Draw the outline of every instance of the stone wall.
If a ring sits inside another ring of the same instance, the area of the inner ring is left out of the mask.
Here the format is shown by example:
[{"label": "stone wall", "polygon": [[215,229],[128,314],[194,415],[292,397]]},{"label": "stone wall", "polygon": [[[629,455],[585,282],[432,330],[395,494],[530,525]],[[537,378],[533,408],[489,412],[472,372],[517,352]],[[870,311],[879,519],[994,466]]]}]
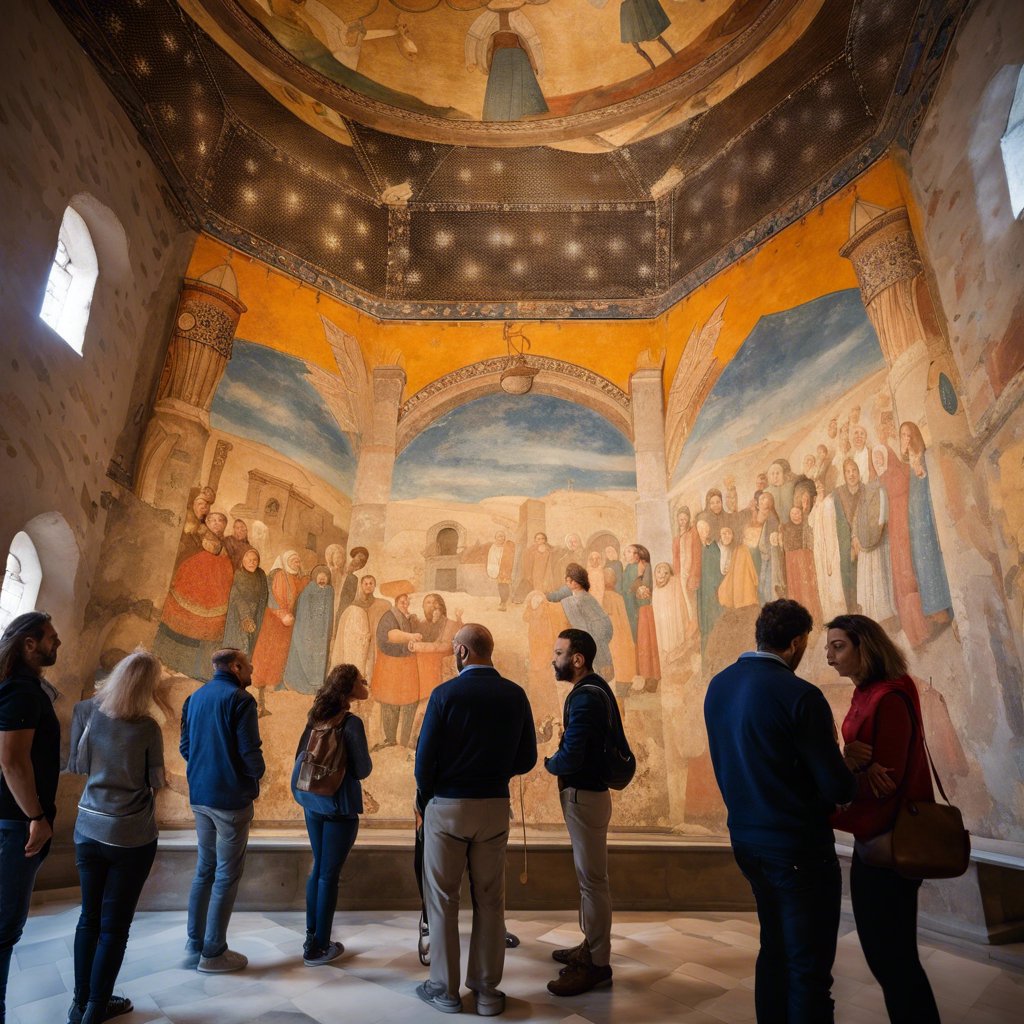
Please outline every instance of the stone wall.
[{"label": "stone wall", "polygon": [[[37,606],[50,611],[65,643],[52,677],[68,698],[58,706],[66,721],[95,660],[95,651],[85,650],[79,639],[105,530],[110,494],[117,491],[107,469],[130,464],[166,345],[174,303],[195,237],[172,207],[161,178],[123,111],[48,3],[18,3],[5,8],[5,30],[0,36],[0,176],[3,180],[4,215],[0,222],[0,247],[4,261],[0,281],[0,307],[4,312],[0,386],[0,474],[4,495],[0,507],[0,550],[6,551],[14,534],[26,528],[39,550],[44,576]],[[81,356],[38,318],[62,218],[69,203],[87,220],[96,250],[100,271]]]}]

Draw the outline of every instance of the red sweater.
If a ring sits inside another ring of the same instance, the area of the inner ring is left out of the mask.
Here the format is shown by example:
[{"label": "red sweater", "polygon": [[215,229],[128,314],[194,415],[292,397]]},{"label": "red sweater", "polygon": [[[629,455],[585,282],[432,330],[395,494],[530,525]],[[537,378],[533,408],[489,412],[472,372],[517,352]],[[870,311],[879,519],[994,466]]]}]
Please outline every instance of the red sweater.
[{"label": "red sweater", "polygon": [[[858,792],[850,806],[832,816],[833,827],[852,833],[858,839],[870,838],[890,829],[903,799],[934,800],[932,782],[921,730],[921,708],[916,686],[908,675],[897,680],[879,681],[856,688],[842,727],[844,742],[859,740],[873,746],[873,761],[886,767],[898,790],[884,799],[873,796],[866,773],[858,773]],[[910,700],[915,710],[916,724],[912,720],[906,697]]]}]

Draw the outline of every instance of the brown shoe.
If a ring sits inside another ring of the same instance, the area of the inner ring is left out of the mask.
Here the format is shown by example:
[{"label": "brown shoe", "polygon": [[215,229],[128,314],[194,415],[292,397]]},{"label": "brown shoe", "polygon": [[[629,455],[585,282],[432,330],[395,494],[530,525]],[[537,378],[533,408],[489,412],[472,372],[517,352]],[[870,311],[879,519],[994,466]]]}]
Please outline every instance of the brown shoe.
[{"label": "brown shoe", "polygon": [[552,950],[552,958],[557,962],[567,965],[571,964],[579,960],[586,961],[590,960],[589,946],[585,937],[582,942],[575,947]]},{"label": "brown shoe", "polygon": [[610,965],[599,966],[575,961],[561,972],[559,977],[548,983],[548,991],[557,996],[576,996],[589,991],[594,988],[612,983],[612,970]]}]

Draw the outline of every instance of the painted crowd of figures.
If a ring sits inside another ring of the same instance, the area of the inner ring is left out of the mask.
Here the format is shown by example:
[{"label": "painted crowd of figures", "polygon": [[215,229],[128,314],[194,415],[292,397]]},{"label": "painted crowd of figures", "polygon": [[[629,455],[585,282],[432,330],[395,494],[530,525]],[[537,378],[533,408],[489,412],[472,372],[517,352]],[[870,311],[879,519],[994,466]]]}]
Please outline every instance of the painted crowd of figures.
[{"label": "painted crowd of figures", "polygon": [[896,432],[892,418],[880,417],[876,445],[869,445],[869,433],[856,406],[841,424],[836,416],[829,420],[822,441],[802,458],[802,474],[795,473],[788,459],[778,459],[756,476],[753,496],[746,508],[740,507],[735,478],[726,476],[723,489],[710,488],[697,515],[686,504],[677,509],[678,533],[674,542],[674,567],[682,582],[687,611],[699,630],[703,651],[714,648],[714,663],[732,654],[725,635],[745,631],[762,604],[783,596],[800,601],[819,623],[849,612],[859,612],[885,625],[892,632],[902,629],[911,647],[918,648],[953,617],[949,589],[936,531],[924,441],[918,425],[905,421]]},{"label": "painted crowd of figures", "polygon": [[[371,682],[372,695],[382,710],[383,745],[412,746],[423,706],[433,689],[454,672],[450,642],[463,622],[460,608],[449,614],[444,596],[435,592],[424,594],[418,614],[412,607],[413,581],[389,580],[379,587],[374,575],[362,572],[371,557],[367,548],[328,544],[321,561],[307,573],[298,550],[283,550],[266,574],[245,520],[236,518],[228,531],[228,516],[211,508],[216,495],[206,487],[194,497],[182,534],[175,567],[153,648],[168,668],[196,679],[206,679],[213,650],[233,646],[249,654],[254,668],[252,684],[264,715],[267,690],[283,689],[311,695],[320,687],[328,664],[354,663]],[[502,532],[465,553],[470,559],[478,556],[499,597],[499,610],[507,611],[510,600],[522,605],[529,647],[528,683],[537,700],[538,722],[559,718],[559,706],[551,683],[550,654],[559,631],[569,626],[586,629],[598,642],[598,670],[610,681],[618,681],[621,695],[630,689],[656,691],[661,675],[662,649],[670,657],[687,642],[682,592],[668,563],[652,568],[649,551],[640,544],[623,546],[609,534],[600,535],[602,548],[586,550],[578,534],[565,537],[565,547],[553,548],[539,531],[517,560],[515,544]]]}]

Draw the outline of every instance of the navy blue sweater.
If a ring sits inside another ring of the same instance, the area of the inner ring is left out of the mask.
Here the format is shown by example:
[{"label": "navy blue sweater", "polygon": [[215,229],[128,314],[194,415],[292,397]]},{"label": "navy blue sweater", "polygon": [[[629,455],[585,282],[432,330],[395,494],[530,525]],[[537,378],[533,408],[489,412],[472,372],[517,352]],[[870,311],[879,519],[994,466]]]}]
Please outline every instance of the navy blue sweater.
[{"label": "navy blue sweater", "polygon": [[827,819],[837,804],[849,802],[857,792],[856,780],[843,761],[835,738],[832,713],[820,689],[797,677],[780,659],[748,653],[712,679],[703,705],[714,771],[728,810],[728,825],[733,842],[790,853],[832,847],[835,839]]},{"label": "navy blue sweater", "polygon": [[182,710],[180,752],[186,761],[190,804],[226,810],[241,810],[259,795],[259,782],[265,771],[258,726],[257,702],[242,687],[231,673],[218,670],[211,679],[186,699]]},{"label": "navy blue sweater", "polygon": [[[608,787],[603,780],[605,768],[605,742],[611,725],[609,721],[609,706],[620,735],[622,728],[614,695],[604,678],[592,672],[572,686],[565,700],[563,710],[564,731],[557,751],[543,762],[546,770],[558,777],[560,789],[571,787],[592,791],[607,791]],[[607,702],[593,689],[602,689],[607,695]],[[625,748],[624,736],[619,735],[620,750]]]},{"label": "navy blue sweater", "polygon": [[450,798],[496,798],[509,796],[508,782],[512,776],[526,773],[535,765],[537,757],[536,740],[532,711],[525,691],[518,685],[504,678],[491,666],[469,666],[458,676],[436,688],[431,694],[423,720],[415,760],[415,776],[418,789],[424,801],[436,796]]}]

